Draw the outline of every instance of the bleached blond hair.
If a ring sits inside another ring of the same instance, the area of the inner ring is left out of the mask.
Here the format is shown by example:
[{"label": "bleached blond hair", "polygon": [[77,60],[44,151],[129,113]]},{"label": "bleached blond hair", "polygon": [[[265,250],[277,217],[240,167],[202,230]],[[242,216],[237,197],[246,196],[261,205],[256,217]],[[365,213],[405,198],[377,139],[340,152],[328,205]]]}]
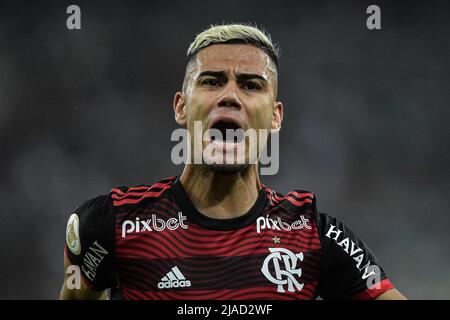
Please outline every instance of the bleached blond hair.
[{"label": "bleached blond hair", "polygon": [[272,42],[270,34],[263,29],[249,24],[224,24],[220,25],[212,25],[207,29],[198,34],[188,48],[187,55],[188,60],[186,68],[186,74],[183,86],[183,92],[185,90],[187,79],[191,63],[198,52],[205,48],[215,44],[246,44],[251,45],[260,49],[270,57],[271,64],[270,68],[277,72],[278,68],[278,61],[280,53],[279,47]]}]

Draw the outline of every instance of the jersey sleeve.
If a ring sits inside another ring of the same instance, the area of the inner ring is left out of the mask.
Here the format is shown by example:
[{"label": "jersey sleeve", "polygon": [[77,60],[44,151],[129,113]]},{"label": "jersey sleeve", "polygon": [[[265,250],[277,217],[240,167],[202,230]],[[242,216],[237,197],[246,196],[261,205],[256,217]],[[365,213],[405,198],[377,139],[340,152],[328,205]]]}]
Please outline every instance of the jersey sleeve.
[{"label": "jersey sleeve", "polygon": [[334,217],[324,213],[319,213],[316,211],[318,231],[323,251],[323,260],[320,280],[319,281],[319,295],[324,299],[373,299],[390,289],[394,288],[374,255],[364,242],[344,224]]},{"label": "jersey sleeve", "polygon": [[115,234],[114,230],[115,224],[110,197],[106,194],[86,201],[77,208],[69,217],[66,229],[66,237],[65,252],[72,265],[76,265],[80,267],[81,274],[86,284],[94,290],[100,291],[117,286],[118,280],[114,258]]}]

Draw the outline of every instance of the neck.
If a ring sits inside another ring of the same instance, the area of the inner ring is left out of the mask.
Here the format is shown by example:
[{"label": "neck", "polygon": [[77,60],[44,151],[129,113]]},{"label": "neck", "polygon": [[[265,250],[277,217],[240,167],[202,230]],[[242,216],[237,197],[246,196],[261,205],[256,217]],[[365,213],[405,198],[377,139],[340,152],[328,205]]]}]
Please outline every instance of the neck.
[{"label": "neck", "polygon": [[236,218],[243,215],[249,211],[256,201],[261,187],[256,165],[251,165],[241,172],[234,174],[217,174],[202,165],[187,164],[184,169],[180,179],[183,186],[191,201],[198,211],[211,218],[224,219]]}]

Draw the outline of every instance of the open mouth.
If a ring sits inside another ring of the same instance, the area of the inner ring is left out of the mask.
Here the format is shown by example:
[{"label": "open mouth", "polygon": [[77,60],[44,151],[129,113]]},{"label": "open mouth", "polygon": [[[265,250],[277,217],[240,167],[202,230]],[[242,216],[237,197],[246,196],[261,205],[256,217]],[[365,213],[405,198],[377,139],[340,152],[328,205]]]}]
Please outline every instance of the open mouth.
[{"label": "open mouth", "polygon": [[236,122],[230,119],[223,119],[214,122],[208,130],[211,141],[216,143],[220,142],[225,143],[232,143],[236,144],[242,142],[244,138],[244,132],[240,125]]}]

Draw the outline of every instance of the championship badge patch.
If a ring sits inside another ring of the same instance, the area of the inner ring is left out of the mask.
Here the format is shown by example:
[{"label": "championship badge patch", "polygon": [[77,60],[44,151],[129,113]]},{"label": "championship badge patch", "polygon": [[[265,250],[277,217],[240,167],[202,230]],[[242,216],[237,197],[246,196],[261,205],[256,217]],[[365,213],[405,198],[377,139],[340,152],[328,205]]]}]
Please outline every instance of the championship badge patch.
[{"label": "championship badge patch", "polygon": [[73,213],[70,217],[67,224],[66,233],[66,242],[69,249],[73,254],[78,255],[80,254],[81,250],[81,246],[79,234],[79,219],[77,214]]}]

